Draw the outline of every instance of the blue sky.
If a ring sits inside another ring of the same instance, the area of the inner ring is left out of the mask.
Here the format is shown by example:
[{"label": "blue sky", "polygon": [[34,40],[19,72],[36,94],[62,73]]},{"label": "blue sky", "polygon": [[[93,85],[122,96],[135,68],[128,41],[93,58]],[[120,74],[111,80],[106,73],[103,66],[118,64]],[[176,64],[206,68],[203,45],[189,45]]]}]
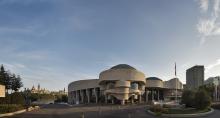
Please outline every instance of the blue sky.
[{"label": "blue sky", "polygon": [[51,90],[57,90],[62,89],[67,86],[69,82],[81,79],[89,79],[98,78],[100,72],[114,65],[122,63],[126,63],[145,73],[146,77],[153,76],[157,76],[164,80],[171,79],[174,75],[174,63],[177,62],[177,73],[182,82],[185,83],[185,73],[186,69],[194,65],[205,65],[206,69],[205,76],[207,77],[220,75],[220,51],[219,47],[220,41],[220,0],[129,0],[35,0],[0,0],[0,63],[5,65],[6,68],[22,77],[25,87],[30,87],[39,83],[44,87]]}]

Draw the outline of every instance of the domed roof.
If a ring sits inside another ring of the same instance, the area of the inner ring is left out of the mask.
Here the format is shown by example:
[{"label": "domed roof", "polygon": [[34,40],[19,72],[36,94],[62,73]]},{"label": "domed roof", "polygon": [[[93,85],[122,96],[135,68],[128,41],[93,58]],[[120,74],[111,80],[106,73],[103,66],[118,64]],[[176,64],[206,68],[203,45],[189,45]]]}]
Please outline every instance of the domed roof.
[{"label": "domed roof", "polygon": [[145,79],[148,80],[157,80],[162,81],[160,78],[156,77],[149,77]]},{"label": "domed roof", "polygon": [[121,64],[114,66],[110,69],[132,69],[137,70],[135,68],[129,65],[125,64]]}]

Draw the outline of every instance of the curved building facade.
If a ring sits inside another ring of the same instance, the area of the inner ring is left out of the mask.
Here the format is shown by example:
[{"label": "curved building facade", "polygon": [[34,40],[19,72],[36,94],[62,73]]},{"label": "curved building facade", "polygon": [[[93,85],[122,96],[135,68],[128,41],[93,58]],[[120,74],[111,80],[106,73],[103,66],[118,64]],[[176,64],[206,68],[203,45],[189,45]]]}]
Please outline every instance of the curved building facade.
[{"label": "curved building facade", "polygon": [[99,84],[101,88],[101,89],[106,97],[106,101],[109,101],[107,100],[111,99],[113,104],[115,98],[121,102],[121,104],[124,104],[129,98],[139,96],[139,97],[143,94],[145,90],[145,86],[146,82],[145,79],[145,75],[141,72],[130,66],[128,65],[122,64],[113,67],[100,73],[99,78]]},{"label": "curved building facade", "polygon": [[[131,66],[126,64],[119,64],[107,70],[103,71],[99,74],[99,79],[92,79],[75,81],[69,84],[68,89],[68,101],[70,104],[91,103],[110,103],[114,104],[117,103],[121,104],[137,102],[143,102],[143,101],[147,102],[151,100],[164,100],[166,91],[172,88],[173,83],[169,84],[164,84],[167,82],[165,82],[160,79],[156,77],[151,77],[145,78],[145,74]],[[176,82],[178,81],[173,81]],[[180,90],[182,89],[181,87]]]}]

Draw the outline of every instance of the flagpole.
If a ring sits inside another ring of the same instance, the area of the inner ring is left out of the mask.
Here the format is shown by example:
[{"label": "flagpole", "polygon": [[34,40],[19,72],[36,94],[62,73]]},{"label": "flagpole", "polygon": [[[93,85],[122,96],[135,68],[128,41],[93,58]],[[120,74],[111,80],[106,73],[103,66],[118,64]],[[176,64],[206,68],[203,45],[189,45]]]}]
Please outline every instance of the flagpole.
[{"label": "flagpole", "polygon": [[176,85],[176,93],[175,91],[176,95],[176,104],[177,102],[177,79],[176,66],[176,61],[175,64],[175,73]]}]

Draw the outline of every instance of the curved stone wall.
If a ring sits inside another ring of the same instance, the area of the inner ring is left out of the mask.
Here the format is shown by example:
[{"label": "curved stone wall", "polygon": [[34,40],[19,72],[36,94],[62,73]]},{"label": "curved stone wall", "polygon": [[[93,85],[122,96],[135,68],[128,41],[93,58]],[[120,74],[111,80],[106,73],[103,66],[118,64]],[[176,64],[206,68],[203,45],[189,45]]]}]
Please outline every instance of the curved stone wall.
[{"label": "curved stone wall", "polygon": [[80,90],[84,89],[93,88],[99,87],[98,83],[98,79],[89,79],[87,80],[81,80],[75,81],[69,84],[68,87],[68,92],[73,91]]},{"label": "curved stone wall", "polygon": [[146,80],[146,87],[149,88],[163,88],[164,86],[164,85],[163,81],[159,80]]},{"label": "curved stone wall", "polygon": [[104,71],[100,73],[99,78],[99,83],[102,84],[102,82],[111,81],[116,81],[120,80],[125,81],[137,81],[143,83],[144,85],[146,81],[145,80],[145,76],[142,72],[132,69],[110,69],[105,71]]},{"label": "curved stone wall", "polygon": [[[131,96],[135,95],[136,96],[141,96],[144,90],[142,89],[144,88],[146,83],[145,76],[143,73],[133,68],[132,68],[125,66],[127,68],[118,68],[116,65],[115,67],[117,68],[112,68],[108,70],[101,72],[99,76],[99,85],[102,86],[101,89],[104,92],[105,96],[113,96],[122,102],[120,103],[123,104],[124,104],[125,100],[128,100]],[[108,83],[112,83],[113,81],[114,85],[114,88],[109,89],[109,87]],[[131,87],[131,84],[135,83],[136,83],[136,87]]]},{"label": "curved stone wall", "polygon": [[175,78],[171,79],[167,81],[164,82],[164,86],[165,88],[174,89],[183,89],[183,85],[182,84],[179,80],[178,78]]}]

